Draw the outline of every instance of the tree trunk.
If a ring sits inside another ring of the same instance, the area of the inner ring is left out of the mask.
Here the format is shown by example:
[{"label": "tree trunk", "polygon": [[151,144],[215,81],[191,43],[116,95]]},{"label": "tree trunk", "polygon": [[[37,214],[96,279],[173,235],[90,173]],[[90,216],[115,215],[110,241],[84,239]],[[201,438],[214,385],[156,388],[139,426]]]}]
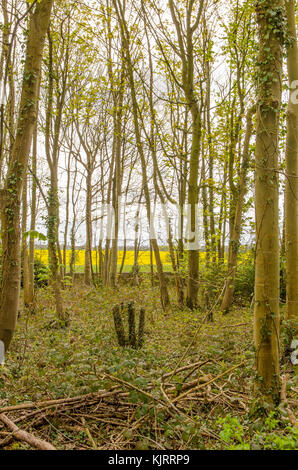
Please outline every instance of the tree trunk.
[{"label": "tree trunk", "polygon": [[92,183],[91,179],[92,177],[91,173],[87,169],[86,186],[86,236],[85,257],[84,280],[86,285],[90,287],[92,280],[92,211]]},{"label": "tree trunk", "polygon": [[155,236],[153,224],[151,223],[152,219],[150,195],[148,183],[146,159],[145,156],[142,142],[141,131],[139,123],[138,104],[133,70],[134,70],[130,53],[129,44],[129,34],[122,7],[119,1],[114,0],[114,4],[117,14],[121,29],[124,56],[127,66],[127,77],[131,92],[132,102],[132,106],[136,143],[141,162],[143,181],[143,188],[145,200],[148,223],[151,225],[151,234],[150,234],[152,246],[154,252],[156,263],[159,281],[162,309],[166,310],[169,308],[170,304],[169,296],[159,250],[158,244]]},{"label": "tree trunk", "polygon": [[[288,0],[286,3],[286,8],[289,32],[292,43],[288,46],[287,57],[288,75],[290,91],[290,97],[288,105],[287,120],[286,166],[285,208],[285,240],[286,262],[286,289],[287,293],[286,308],[286,319],[291,321],[293,329],[297,321],[298,311],[298,95],[297,91],[298,83],[298,53],[296,29],[296,4],[295,0]],[[292,331],[293,336],[296,331]]]},{"label": "tree trunk", "polygon": [[[34,261],[35,239],[32,233],[29,240],[29,289],[28,302],[31,307],[31,309],[34,308],[34,297],[35,293],[34,288]],[[31,232],[35,231],[36,225],[36,211],[37,189],[37,185],[34,176],[32,178],[31,208],[31,215],[30,228]],[[32,165],[32,173],[36,176],[37,164],[37,121],[36,123],[33,136],[33,142]]]},{"label": "tree trunk", "polygon": [[114,97],[114,106],[116,110],[114,118],[114,128],[115,150],[115,173],[114,177],[113,200],[114,217],[115,221],[114,226],[114,236],[112,241],[111,260],[110,282],[112,287],[116,287],[117,281],[118,244],[119,234],[119,224],[121,215],[120,213],[121,183],[122,178],[121,171],[121,162],[122,136],[122,125],[123,103],[123,86],[124,78],[123,71],[121,71],[121,76],[119,92],[119,97]]},{"label": "tree trunk", "polygon": [[67,249],[68,235],[69,217],[70,195],[70,181],[71,177],[70,173],[71,163],[71,151],[68,156],[67,171],[67,180],[66,191],[65,220],[64,240],[63,249],[63,277],[64,279],[66,275],[67,261]]},{"label": "tree trunk", "polygon": [[27,230],[27,225],[28,207],[27,203],[28,187],[28,178],[25,172],[23,183],[23,191],[22,214],[22,260],[23,282],[23,286],[24,306],[29,306],[29,268],[28,247],[27,238],[25,234]]},{"label": "tree trunk", "polygon": [[2,245],[3,249],[1,295],[0,300],[0,340],[4,343],[6,351],[10,344],[15,328],[19,303],[20,283],[20,207],[23,185],[23,178],[26,171],[33,133],[37,115],[38,86],[40,74],[43,49],[50,18],[53,0],[42,0],[36,6],[31,18],[29,28],[23,81],[16,136],[12,150],[5,185],[6,196],[4,209],[2,211]]},{"label": "tree trunk", "polygon": [[247,112],[247,124],[244,144],[242,165],[239,184],[237,190],[238,197],[237,198],[234,222],[229,245],[228,264],[228,272],[224,294],[221,306],[222,312],[227,314],[233,302],[235,286],[235,280],[237,269],[237,263],[240,241],[242,224],[243,208],[245,200],[245,196],[247,189],[247,174],[249,165],[250,149],[249,149],[253,126],[252,125],[252,117],[255,112],[255,106]]},{"label": "tree trunk", "polygon": [[190,169],[188,185],[188,204],[190,208],[190,221],[189,225],[191,233],[193,234],[193,238],[188,239],[190,244],[194,243],[193,248],[188,251],[188,276],[186,305],[192,309],[197,308],[199,283],[199,247],[194,245],[198,245],[197,236],[197,216],[198,194],[198,182],[199,160],[201,133],[201,119],[198,110],[193,110],[192,143],[190,161]]},{"label": "tree trunk", "polygon": [[[50,172],[50,188],[48,194],[48,202],[47,206],[48,212],[47,224],[48,234],[48,245],[52,286],[55,299],[56,312],[58,320],[63,323],[67,320],[67,316],[64,311],[63,306],[61,290],[62,266],[62,258],[59,240],[59,205],[58,182],[58,165],[60,148],[60,144],[59,140],[62,120],[62,113],[64,104],[66,89],[66,81],[67,73],[63,73],[63,82],[61,85],[61,93],[56,93],[58,84],[54,79],[55,75],[53,68],[53,61],[54,57],[53,48],[54,43],[52,33],[49,28],[48,33],[49,48],[48,65],[48,90],[46,116],[45,135],[45,145],[46,155]],[[65,57],[64,66],[64,72],[68,70],[68,61]],[[54,99],[57,100],[55,109],[53,109]]]},{"label": "tree trunk", "polygon": [[192,119],[192,141],[189,168],[188,191],[188,204],[190,212],[189,229],[191,235],[188,240],[189,244],[188,257],[188,275],[186,304],[189,308],[194,309],[198,306],[199,274],[199,255],[197,217],[198,197],[198,184],[199,162],[201,141],[202,125],[201,119],[202,103],[198,103],[198,96],[195,90],[194,69],[194,34],[198,28],[201,20],[205,2],[201,0],[197,6],[196,19],[192,25],[192,17],[194,6],[194,2],[188,2],[185,13],[185,31],[182,25],[181,16],[178,8],[174,1],[170,0],[169,5],[172,19],[175,27],[180,56],[182,63],[182,86],[188,108],[191,113]]},{"label": "tree trunk", "polygon": [[61,290],[61,277],[57,252],[57,243],[58,209],[58,197],[57,176],[56,169],[52,175],[51,173],[51,180],[48,201],[48,218],[47,222],[48,234],[48,246],[51,275],[51,279],[55,300],[56,312],[58,320],[62,322],[66,322],[67,318],[64,311]]},{"label": "tree trunk", "polygon": [[279,303],[279,242],[278,169],[279,129],[279,120],[281,101],[282,63],[282,7],[283,2],[279,0],[267,0],[258,3],[256,9],[259,32],[259,57],[256,146],[255,199],[256,223],[256,261],[255,284],[254,334],[256,367],[255,390],[255,396],[261,404],[266,403],[273,404],[279,402],[279,326],[280,322]]}]

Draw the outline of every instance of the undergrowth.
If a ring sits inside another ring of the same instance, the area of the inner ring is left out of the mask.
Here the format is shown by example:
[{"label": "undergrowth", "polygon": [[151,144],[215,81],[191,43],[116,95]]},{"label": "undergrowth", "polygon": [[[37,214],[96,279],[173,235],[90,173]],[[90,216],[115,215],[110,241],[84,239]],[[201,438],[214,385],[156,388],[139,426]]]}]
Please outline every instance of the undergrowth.
[{"label": "undergrowth", "polygon": [[[203,323],[204,312],[181,311],[172,302],[172,311],[166,315],[160,309],[158,290],[147,286],[134,287],[122,286],[116,291],[103,288],[87,289],[78,285],[64,289],[63,293],[65,305],[70,316],[69,328],[53,328],[53,322],[55,318],[53,298],[49,288],[43,288],[38,291],[36,314],[32,315],[25,311],[21,315],[12,347],[0,372],[0,406],[12,405],[29,401],[36,401],[75,396],[110,388],[116,384],[108,375],[125,381],[145,391],[150,387],[150,393],[158,399],[160,395],[161,376],[175,370],[180,361],[182,366],[200,361],[205,363],[192,377],[214,377],[239,364],[243,365],[204,388],[198,397],[183,403],[184,409],[165,417],[165,411],[152,403],[146,396],[133,389],[129,390],[129,400],[136,405],[136,420],[147,414],[153,418],[148,425],[148,420],[135,432],[128,427],[123,434],[123,439],[129,442],[128,448],[136,449],[156,448],[175,449],[294,449],[297,445],[297,430],[291,425],[285,409],[278,409],[269,415],[266,420],[252,420],[248,412],[251,398],[254,355],[252,333],[252,310],[248,307],[235,307],[227,317],[216,312],[213,323]],[[120,348],[117,343],[113,322],[112,309],[115,303],[132,301],[146,309],[145,343],[142,349]],[[50,437],[57,448],[66,448],[61,435],[70,437],[76,448],[84,444],[88,446],[88,438],[83,431],[69,430],[65,424],[49,419]],[[103,446],[109,435],[108,427],[92,421],[90,429],[98,447]],[[288,399],[294,412],[297,381],[289,363],[283,363],[283,371],[293,375],[287,386]],[[172,379],[178,395],[181,390],[186,376],[174,373]],[[9,448],[25,448],[25,444],[17,443]],[[122,441],[118,448],[127,448]],[[185,413],[192,418],[185,420]]]}]

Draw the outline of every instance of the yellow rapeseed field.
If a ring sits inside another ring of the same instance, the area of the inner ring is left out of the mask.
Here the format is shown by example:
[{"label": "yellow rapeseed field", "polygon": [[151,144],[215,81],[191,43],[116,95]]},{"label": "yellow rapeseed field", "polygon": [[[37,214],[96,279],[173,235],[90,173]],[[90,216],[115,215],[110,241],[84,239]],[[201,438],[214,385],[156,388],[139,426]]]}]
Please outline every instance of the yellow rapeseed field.
[{"label": "yellow rapeseed field", "polygon": [[[140,251],[138,258],[138,264],[141,266],[150,266],[150,251]],[[48,264],[48,249],[35,249],[35,257],[41,261],[45,264]],[[75,266],[84,266],[85,262],[85,250],[76,250]],[[134,251],[130,250],[126,252],[125,261],[125,266],[133,266],[134,262]],[[171,265],[170,254],[166,251],[160,251],[161,260],[164,265]],[[247,250],[247,251],[239,253],[239,262],[243,263],[247,262],[251,255],[251,250]],[[98,263],[98,253],[94,250],[92,253],[92,259],[93,265],[97,265],[95,264]],[[123,251],[119,250],[118,253],[118,265],[122,264],[123,255]],[[71,253],[71,250],[66,250],[66,265],[69,265]],[[200,261],[204,263],[206,256],[206,252],[200,252]],[[153,264],[156,266],[155,257],[153,253]],[[225,257],[225,263],[227,260]]]},{"label": "yellow rapeseed field", "polygon": [[[150,251],[139,251],[138,263],[141,265],[150,265]],[[40,259],[43,263],[48,264],[48,250],[44,249],[36,249],[35,254],[36,258]],[[76,250],[75,265],[80,266],[84,265],[85,261],[85,250]],[[127,251],[125,258],[125,265],[134,265],[134,251]],[[162,262],[165,264],[170,264],[170,257],[168,252],[161,251],[160,253]],[[94,265],[98,262],[98,252],[96,255],[96,251],[92,251],[92,261]],[[66,264],[69,264],[71,254],[71,250],[66,250]],[[118,251],[118,264],[121,264],[123,257],[123,251]],[[153,262],[155,265],[155,258],[153,255]]]},{"label": "yellow rapeseed field", "polygon": [[[138,261],[139,265],[144,266],[150,265],[150,251],[140,251],[139,254]],[[37,249],[34,256],[44,263],[48,264],[48,249]],[[83,266],[85,262],[85,254],[84,250],[76,250],[75,266]],[[125,258],[125,265],[134,265],[134,251],[127,251]],[[163,264],[171,264],[170,256],[169,252],[165,251],[160,251],[161,260]],[[95,266],[98,261],[98,255],[95,250],[92,253],[92,261]],[[123,255],[123,251],[118,251],[118,265],[122,264]],[[66,250],[66,264],[69,265],[71,250]],[[205,258],[205,253],[200,253],[200,257],[203,261]],[[154,254],[153,256],[153,264],[156,265]]]}]

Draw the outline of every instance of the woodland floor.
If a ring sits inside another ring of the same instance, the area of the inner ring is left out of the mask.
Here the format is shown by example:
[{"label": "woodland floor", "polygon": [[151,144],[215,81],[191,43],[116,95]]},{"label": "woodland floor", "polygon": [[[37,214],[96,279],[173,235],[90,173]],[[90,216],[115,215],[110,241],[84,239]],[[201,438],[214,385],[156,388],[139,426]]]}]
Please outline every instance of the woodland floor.
[{"label": "woodland floor", "polygon": [[[293,426],[293,413],[297,415],[297,397],[298,379],[290,362],[282,363],[283,391],[282,405],[266,419],[252,419],[249,414],[253,374],[252,309],[236,306],[227,317],[215,312],[213,323],[204,322],[207,313],[182,311],[173,305],[172,312],[166,315],[161,311],[158,290],[145,285],[139,287],[121,286],[117,292],[101,288],[88,290],[79,285],[63,290],[64,300],[71,322],[67,328],[56,328],[52,294],[48,288],[38,290],[36,315],[21,314],[13,343],[5,364],[0,370],[0,413],[4,413],[19,427],[50,443],[58,449],[257,449],[297,449],[298,429]],[[117,343],[111,310],[115,303],[134,301],[137,308],[143,306],[146,311],[145,342],[142,349],[120,348]],[[30,447],[22,441],[17,441],[4,424],[0,421],[0,447],[6,449],[25,449]]]}]

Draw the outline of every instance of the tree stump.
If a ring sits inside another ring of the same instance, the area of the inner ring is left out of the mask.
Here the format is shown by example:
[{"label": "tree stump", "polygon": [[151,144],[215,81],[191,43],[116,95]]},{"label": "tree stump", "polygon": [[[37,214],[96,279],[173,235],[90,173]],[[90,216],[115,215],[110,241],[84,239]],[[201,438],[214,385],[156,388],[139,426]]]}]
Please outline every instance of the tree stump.
[{"label": "tree stump", "polygon": [[124,327],[122,320],[122,317],[120,311],[119,305],[117,305],[113,308],[113,312],[112,310],[114,320],[115,328],[119,345],[122,347],[126,346],[126,341]]},{"label": "tree stump", "polygon": [[[129,302],[125,307],[123,304],[115,306],[112,311],[114,320],[115,329],[119,346],[123,347],[128,346],[134,349],[138,349],[142,347],[144,343],[145,312],[145,309],[141,308],[139,314],[138,335],[136,332],[136,320],[135,307],[133,302]],[[127,310],[128,336],[126,336],[125,329],[122,316],[125,310]]]}]

